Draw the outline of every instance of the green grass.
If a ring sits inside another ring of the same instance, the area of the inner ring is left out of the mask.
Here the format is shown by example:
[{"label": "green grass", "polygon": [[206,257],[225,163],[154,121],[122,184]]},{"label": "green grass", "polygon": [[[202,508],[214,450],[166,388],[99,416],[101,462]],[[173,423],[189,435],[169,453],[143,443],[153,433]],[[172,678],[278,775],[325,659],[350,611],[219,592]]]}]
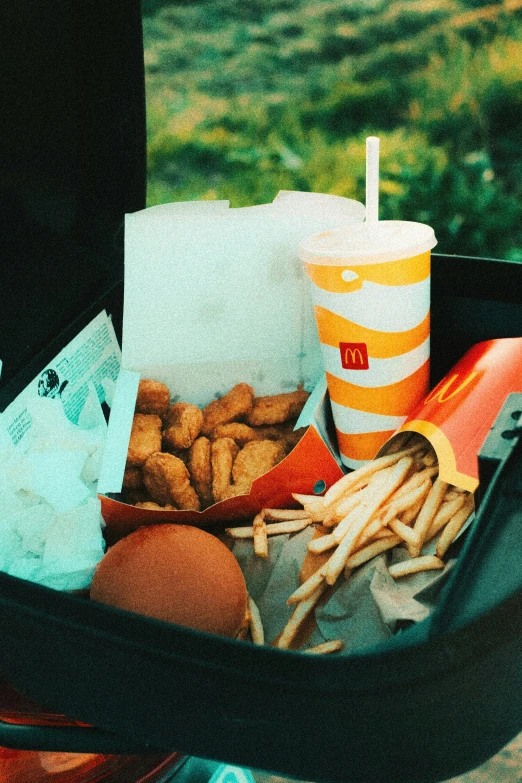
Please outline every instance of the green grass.
[{"label": "green grass", "polygon": [[143,3],[148,121],[149,205],[171,201],[214,198],[229,199],[233,207],[270,201],[281,188],[327,192],[364,200],[365,137],[371,133],[381,138],[381,218],[420,220],[434,226],[441,252],[522,259],[522,69],[522,0],[486,4],[470,0],[261,0],[242,5],[232,0],[210,0],[167,4],[152,0]]}]

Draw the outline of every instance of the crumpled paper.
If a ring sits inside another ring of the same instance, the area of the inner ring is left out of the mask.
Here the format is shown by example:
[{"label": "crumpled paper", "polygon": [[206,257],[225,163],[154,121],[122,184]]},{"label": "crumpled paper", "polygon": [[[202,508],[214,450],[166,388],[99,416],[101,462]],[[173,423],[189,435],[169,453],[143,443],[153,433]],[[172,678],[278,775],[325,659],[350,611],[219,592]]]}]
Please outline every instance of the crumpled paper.
[{"label": "crumpled paper", "polygon": [[[315,607],[315,626],[301,649],[305,649],[329,640],[342,639],[344,653],[359,653],[365,651],[411,625],[427,618],[435,607],[439,595],[454,561],[449,561],[443,571],[420,572],[396,580],[389,574],[388,565],[409,557],[406,548],[397,546],[353,571],[348,581],[340,577],[327,601]],[[315,531],[310,526],[297,534],[270,536],[268,546],[269,557],[265,560],[256,556],[250,539],[235,540],[231,547],[244,573],[248,591],[258,607],[264,627],[266,643],[271,644],[284,628],[295,607],[286,605],[286,600],[299,585],[299,574],[307,552],[307,546]]]},{"label": "crumpled paper", "polygon": [[23,442],[16,448],[6,439],[0,439],[0,558],[0,571],[59,590],[80,590],[89,586],[95,569],[105,550],[100,502],[97,497],[97,484],[107,426],[94,386],[90,384],[89,392],[77,426],[67,419],[60,399],[38,397],[30,402],[31,428]]}]

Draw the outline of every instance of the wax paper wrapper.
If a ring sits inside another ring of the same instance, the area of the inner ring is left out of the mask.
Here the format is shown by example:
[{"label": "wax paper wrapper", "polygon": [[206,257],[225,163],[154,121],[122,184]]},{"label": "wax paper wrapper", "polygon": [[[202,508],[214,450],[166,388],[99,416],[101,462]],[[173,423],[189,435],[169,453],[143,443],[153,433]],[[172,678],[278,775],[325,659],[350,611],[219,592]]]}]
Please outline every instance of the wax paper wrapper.
[{"label": "wax paper wrapper", "polygon": [[120,351],[110,320],[105,313],[100,313],[26,388],[0,415],[0,569],[11,575],[61,590],[83,590],[89,586],[95,568],[105,551],[100,501],[97,497],[97,484],[107,428],[102,405],[107,403],[119,369]]}]

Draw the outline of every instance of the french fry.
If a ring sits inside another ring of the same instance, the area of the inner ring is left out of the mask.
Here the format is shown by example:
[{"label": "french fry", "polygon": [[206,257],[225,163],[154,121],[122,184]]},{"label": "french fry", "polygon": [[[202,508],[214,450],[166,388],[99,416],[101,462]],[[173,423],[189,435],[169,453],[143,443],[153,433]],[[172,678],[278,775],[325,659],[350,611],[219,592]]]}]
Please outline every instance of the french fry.
[{"label": "french fry", "polygon": [[[392,530],[387,527],[382,527],[368,540],[375,540],[386,539],[395,535]],[[360,548],[361,544],[361,539],[359,539],[357,543],[357,547]]]},{"label": "french fry", "polygon": [[448,486],[447,482],[443,481],[440,477],[437,477],[428,494],[414,524],[414,530],[418,533],[420,544],[416,546],[412,546],[410,550],[411,557],[419,556],[426,535],[433,519],[442,502]]},{"label": "french fry", "polygon": [[352,570],[368,561],[379,554],[397,545],[401,542],[401,538],[397,535],[391,535],[391,536],[375,541],[363,547],[348,557],[345,563],[345,569]]},{"label": "french fry", "polygon": [[456,487],[452,486],[450,486],[447,491],[445,496],[445,500],[452,500],[458,497],[464,496],[465,498],[465,494],[464,491]]},{"label": "french fry", "polygon": [[437,461],[437,457],[434,451],[433,450],[429,450],[425,456],[422,459],[423,464],[427,466],[434,466]]},{"label": "french fry", "polygon": [[[300,519],[296,519],[266,524],[266,536],[292,533],[301,531],[311,524],[311,518],[307,516]],[[238,539],[246,539],[254,537],[254,530],[253,526],[241,526],[239,527],[226,528],[225,531],[232,537]]]},{"label": "french fry", "polygon": [[[442,569],[446,566],[442,557],[473,509],[473,496],[456,487],[451,486],[440,478],[436,453],[422,436],[406,432],[402,441],[397,440],[385,455],[342,477],[321,497],[293,493],[293,497],[303,505],[303,517],[306,513],[332,531],[309,541],[308,550],[316,554],[332,551],[329,557],[287,600],[295,609],[277,644],[281,647],[289,647],[300,626],[327,587],[334,585],[343,569],[345,578],[349,578],[354,569],[376,556],[401,544],[406,544],[411,558],[388,568],[394,579],[422,571]],[[424,542],[439,533],[443,529],[435,555],[420,556]]]},{"label": "french fry", "polygon": [[287,604],[289,605],[297,603],[310,597],[318,587],[324,583],[325,573],[325,567],[323,566],[316,571],[292,593],[287,600]]},{"label": "french fry", "polygon": [[386,451],[386,455],[392,454],[404,449],[407,445],[412,436],[412,432],[403,432],[398,434],[393,438],[393,442],[389,444]]},{"label": "french fry", "polygon": [[323,496],[310,495],[297,493],[292,493],[292,497],[303,506],[304,511],[311,515],[313,522],[321,522],[323,519],[325,511],[325,505]]},{"label": "french fry", "polygon": [[393,578],[399,578],[404,576],[422,571],[438,569],[443,569],[445,565],[443,561],[438,557],[434,555],[424,555],[426,556],[416,557],[389,566],[388,571]]},{"label": "french fry", "polygon": [[360,509],[362,508],[362,504],[357,504],[339,523],[333,530],[332,535],[337,544],[342,540],[347,532],[358,518],[360,514]]},{"label": "french fry", "polygon": [[422,496],[424,497],[419,498],[418,502],[414,505],[407,509],[401,514],[400,518],[403,523],[410,525],[417,517],[425,501],[426,496]]},{"label": "french fry", "polygon": [[247,639],[250,628],[250,624],[251,616],[249,608],[247,602],[247,606],[244,617],[235,637],[238,640],[243,640]]},{"label": "french fry", "polygon": [[279,522],[299,520],[305,520],[310,518],[310,514],[304,510],[269,508],[263,509],[264,517],[267,522]]},{"label": "french fry", "polygon": [[[358,517],[354,522],[327,563],[327,568],[325,577],[327,584],[331,585],[335,584],[337,578],[343,569],[347,558],[352,554],[358,539],[363,531],[383,504],[404,480],[413,462],[412,456],[403,456],[398,459],[394,465],[391,473],[384,476],[383,480],[377,487],[372,500],[361,504]],[[400,454],[405,452],[396,452]]]},{"label": "french fry", "polygon": [[289,647],[296,635],[303,622],[314,608],[317,602],[320,598],[325,588],[325,582],[321,583],[308,598],[299,602],[296,607],[289,620],[276,643],[277,648],[285,649]]},{"label": "french fry", "polygon": [[394,519],[389,521],[388,525],[390,529],[409,545],[415,549],[421,544],[419,534],[413,529],[404,523],[399,519]]},{"label": "french fry", "polygon": [[239,527],[226,528],[225,532],[233,538],[238,539],[246,539],[253,538],[254,532],[253,526],[241,526]]},{"label": "french fry", "polygon": [[385,501],[401,483],[409,470],[413,461],[411,457],[405,456],[397,461],[391,474],[386,476],[386,479],[376,492],[372,502],[362,503],[358,516],[328,561],[325,579],[328,585],[333,585],[344,567],[346,559],[354,550],[357,540],[374,515]]},{"label": "french fry", "polygon": [[469,495],[464,504],[455,514],[445,527],[437,544],[436,553],[438,557],[442,558],[453,541],[474,509],[474,503],[473,496]]},{"label": "french fry", "polygon": [[374,539],[383,529],[384,522],[381,514],[371,521],[363,531],[357,541],[357,549],[367,544],[369,541]]},{"label": "french fry", "polygon": [[331,534],[327,534],[313,539],[309,541],[307,547],[309,551],[316,554],[324,552],[337,546],[338,542],[336,538],[333,533]]},{"label": "french fry", "polygon": [[432,521],[429,529],[424,540],[429,541],[441,531],[464,504],[467,498],[461,493],[459,493],[455,496],[452,495],[450,500],[444,500]]},{"label": "french fry", "polygon": [[364,478],[368,478],[375,473],[380,470],[394,465],[403,458],[409,456],[417,451],[421,448],[421,444],[417,444],[392,454],[386,455],[369,462],[344,476],[340,479],[328,489],[324,496],[325,506],[330,506],[337,500],[344,495]]},{"label": "french fry", "polygon": [[328,654],[339,651],[343,648],[343,644],[342,640],[338,639],[339,640],[333,640],[327,641],[309,648],[303,650],[304,653],[309,654]]},{"label": "french fry", "polygon": [[266,529],[267,535],[272,535],[287,534],[301,531],[312,524],[311,516],[302,517],[302,518],[266,524]]},{"label": "french fry", "polygon": [[362,488],[358,487],[353,487],[353,494],[349,494],[340,498],[338,502],[333,504],[325,513],[322,523],[325,527],[334,527],[343,519],[364,499],[367,488],[367,485]]},{"label": "french fry", "polygon": [[265,559],[268,558],[268,542],[266,528],[266,524],[263,513],[261,512],[255,516],[253,523],[253,529],[254,551],[256,555]]},{"label": "french fry", "polygon": [[[420,500],[425,498],[429,492],[432,485],[429,476],[424,482],[407,492],[401,492],[401,488],[394,494],[384,510],[384,521],[386,525],[390,520],[398,516],[409,508],[417,505]],[[408,486],[409,482],[402,486]]]},{"label": "french fry", "polygon": [[263,645],[265,640],[264,631],[260,613],[256,604],[249,594],[247,597],[247,605],[250,616],[250,631],[253,643]]}]

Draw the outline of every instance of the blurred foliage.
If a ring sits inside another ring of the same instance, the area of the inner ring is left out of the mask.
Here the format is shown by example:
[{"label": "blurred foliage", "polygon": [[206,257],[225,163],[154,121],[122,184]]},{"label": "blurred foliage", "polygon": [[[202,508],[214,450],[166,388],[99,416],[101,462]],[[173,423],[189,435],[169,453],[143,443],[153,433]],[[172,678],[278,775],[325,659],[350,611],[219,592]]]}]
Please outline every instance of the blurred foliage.
[{"label": "blurred foliage", "polygon": [[371,134],[381,137],[380,218],[419,220],[435,227],[440,252],[522,259],[522,0],[490,2],[475,0],[254,0],[242,4],[234,0],[143,0],[148,122],[149,204],[196,199],[228,199],[234,207],[271,201],[280,189],[333,193],[365,201],[365,137]]}]

